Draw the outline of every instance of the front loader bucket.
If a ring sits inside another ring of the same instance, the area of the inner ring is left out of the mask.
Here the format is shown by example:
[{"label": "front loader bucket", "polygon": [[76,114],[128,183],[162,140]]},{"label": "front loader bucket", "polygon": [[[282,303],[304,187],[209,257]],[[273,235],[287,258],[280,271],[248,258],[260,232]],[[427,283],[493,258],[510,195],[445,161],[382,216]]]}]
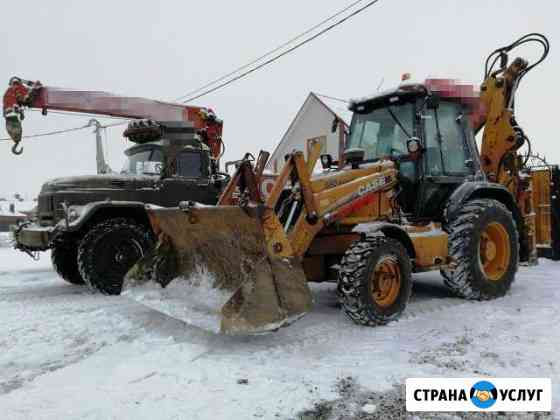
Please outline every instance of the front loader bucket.
[{"label": "front loader bucket", "polygon": [[261,216],[254,208],[250,216],[243,208],[235,206],[197,206],[184,211],[180,209],[148,209],[153,229],[160,237],[155,251],[138,262],[128,274],[123,287],[123,294],[147,306],[190,324],[215,332],[230,334],[257,334],[275,330],[296,320],[310,310],[312,302],[311,294],[300,262],[296,258],[273,256],[268,250]]}]

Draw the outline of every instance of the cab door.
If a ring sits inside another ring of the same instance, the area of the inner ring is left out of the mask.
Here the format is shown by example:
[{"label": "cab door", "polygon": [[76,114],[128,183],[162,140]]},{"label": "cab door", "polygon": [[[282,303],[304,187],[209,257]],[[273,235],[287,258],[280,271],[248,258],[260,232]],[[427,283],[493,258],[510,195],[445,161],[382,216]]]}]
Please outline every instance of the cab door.
[{"label": "cab door", "polygon": [[476,152],[471,149],[476,146],[473,141],[469,141],[468,134],[470,129],[467,116],[462,106],[456,103],[442,100],[435,109],[423,109],[421,115],[424,140],[424,152],[422,162],[422,179],[419,185],[418,207],[417,208],[418,216],[437,220],[442,217],[444,207],[448,198],[458,185],[474,175]]},{"label": "cab door", "polygon": [[172,207],[177,206],[180,201],[194,201],[206,204],[216,204],[219,192],[211,181],[210,176],[208,157],[196,150],[187,150],[178,153],[171,165],[171,169],[172,175],[163,179],[161,192],[165,203],[164,206]]}]

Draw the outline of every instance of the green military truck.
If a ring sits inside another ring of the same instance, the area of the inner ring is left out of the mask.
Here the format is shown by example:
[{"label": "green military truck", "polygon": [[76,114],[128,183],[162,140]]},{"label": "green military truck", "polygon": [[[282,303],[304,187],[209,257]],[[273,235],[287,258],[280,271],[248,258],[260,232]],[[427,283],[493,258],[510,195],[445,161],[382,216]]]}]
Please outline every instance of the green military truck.
[{"label": "green military truck", "polygon": [[14,227],[15,248],[35,256],[42,251],[51,250],[52,264],[58,274],[66,281],[73,284],[87,284],[94,290],[111,295],[120,294],[124,275],[135,262],[153,247],[155,239],[145,211],[146,205],[169,207],[177,206],[180,201],[194,201],[206,204],[215,204],[223,188],[230,178],[227,174],[219,172],[218,163],[191,122],[170,122],[136,121],[131,124],[124,135],[136,144],[126,150],[126,161],[121,173],[66,177],[51,180],[42,185],[35,216]]}]

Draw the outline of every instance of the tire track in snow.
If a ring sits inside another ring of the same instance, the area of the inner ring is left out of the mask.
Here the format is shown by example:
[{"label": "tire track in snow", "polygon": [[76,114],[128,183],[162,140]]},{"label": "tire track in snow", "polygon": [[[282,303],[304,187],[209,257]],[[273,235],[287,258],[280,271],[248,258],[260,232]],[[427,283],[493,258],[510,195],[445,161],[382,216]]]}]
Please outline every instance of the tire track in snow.
[{"label": "tire track in snow", "polygon": [[[399,320],[381,327],[372,328],[355,325],[352,321],[343,314],[338,304],[334,287],[320,285],[314,287],[315,306],[313,311],[308,314],[301,320],[290,326],[285,327],[267,336],[267,340],[262,340],[262,336],[237,338],[233,337],[218,337],[213,345],[213,351],[200,357],[231,355],[231,348],[227,345],[232,339],[254,350],[263,352],[278,351],[286,352],[286,348],[291,348],[289,352],[298,352],[302,347],[313,346],[323,342],[331,342],[334,336],[343,341],[345,336],[354,337],[380,328],[388,329],[399,323],[414,321],[427,317],[432,317],[437,313],[452,309],[462,305],[476,305],[477,302],[452,297],[428,296],[423,292],[418,296],[413,295],[409,304]],[[318,314],[324,315],[328,313],[329,318],[327,322],[323,316],[318,318]],[[246,347],[239,350],[240,354],[247,351]],[[219,348],[230,348],[228,351],[223,351]]]}]

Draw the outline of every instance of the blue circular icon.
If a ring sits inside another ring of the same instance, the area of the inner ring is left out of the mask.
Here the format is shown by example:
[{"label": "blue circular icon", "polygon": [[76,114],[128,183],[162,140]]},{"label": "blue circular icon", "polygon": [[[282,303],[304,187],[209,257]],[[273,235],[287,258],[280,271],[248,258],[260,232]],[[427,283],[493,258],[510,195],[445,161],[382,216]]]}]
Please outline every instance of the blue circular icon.
[{"label": "blue circular icon", "polygon": [[472,386],[470,392],[470,398],[472,403],[477,407],[482,409],[486,409],[494,405],[497,399],[498,393],[497,389],[491,382],[485,381],[479,381]]}]

